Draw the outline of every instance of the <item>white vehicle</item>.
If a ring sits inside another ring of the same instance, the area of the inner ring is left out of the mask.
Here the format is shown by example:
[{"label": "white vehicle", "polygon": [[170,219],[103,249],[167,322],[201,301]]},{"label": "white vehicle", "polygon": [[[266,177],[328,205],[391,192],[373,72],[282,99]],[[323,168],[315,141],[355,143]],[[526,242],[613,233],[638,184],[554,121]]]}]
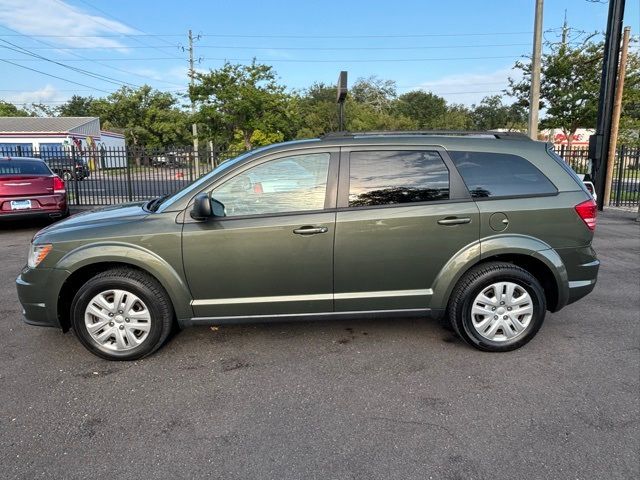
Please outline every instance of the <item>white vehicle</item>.
[{"label": "white vehicle", "polygon": [[584,184],[593,197],[596,202],[597,202],[597,196],[594,185],[591,181],[587,180],[585,182],[585,174],[577,174],[577,175]]}]

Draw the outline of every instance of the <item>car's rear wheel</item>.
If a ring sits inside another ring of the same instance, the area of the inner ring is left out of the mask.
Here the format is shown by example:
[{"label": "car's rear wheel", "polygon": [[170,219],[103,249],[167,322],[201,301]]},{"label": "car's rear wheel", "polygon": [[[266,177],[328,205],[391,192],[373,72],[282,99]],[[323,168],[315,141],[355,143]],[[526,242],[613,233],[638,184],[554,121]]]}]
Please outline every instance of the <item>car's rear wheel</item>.
[{"label": "car's rear wheel", "polygon": [[168,296],[160,284],[152,277],[143,272],[134,269],[120,268],[106,271],[97,275],[84,284],[76,294],[71,307],[73,328],[82,344],[95,355],[111,360],[136,360],[152,353],[162,345],[171,331],[173,320],[173,310]]},{"label": "car's rear wheel", "polygon": [[62,175],[62,179],[65,181],[70,181],[73,177],[72,173],[69,171],[63,171]]},{"label": "car's rear wheel", "polygon": [[538,280],[529,272],[512,264],[500,262],[492,262],[476,266],[463,276],[454,289],[449,304],[448,312],[451,325],[458,335],[471,345],[479,349],[489,351],[509,351],[521,347],[533,338],[543,323],[546,311],[546,304],[544,292]]}]

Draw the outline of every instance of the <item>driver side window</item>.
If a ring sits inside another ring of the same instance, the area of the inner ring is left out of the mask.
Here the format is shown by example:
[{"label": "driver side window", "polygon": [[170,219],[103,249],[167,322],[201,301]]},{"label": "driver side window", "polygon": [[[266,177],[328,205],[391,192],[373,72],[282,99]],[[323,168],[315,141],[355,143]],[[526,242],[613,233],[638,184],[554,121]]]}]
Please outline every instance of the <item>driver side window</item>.
[{"label": "driver side window", "polygon": [[289,156],[266,162],[240,173],[212,191],[211,197],[224,205],[225,216],[229,217],[233,216],[254,215],[319,210],[324,209],[330,153],[314,153]]}]

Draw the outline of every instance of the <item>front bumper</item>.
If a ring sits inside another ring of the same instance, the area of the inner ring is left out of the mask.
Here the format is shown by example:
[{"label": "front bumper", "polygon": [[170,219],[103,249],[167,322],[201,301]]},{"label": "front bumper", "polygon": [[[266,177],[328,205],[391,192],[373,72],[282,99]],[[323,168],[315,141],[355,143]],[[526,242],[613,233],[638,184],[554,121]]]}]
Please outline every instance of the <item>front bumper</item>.
[{"label": "front bumper", "polygon": [[69,274],[66,270],[39,268],[32,269],[25,267],[16,280],[16,284],[18,297],[23,309],[24,321],[29,324],[33,325],[55,327],[61,327],[57,312],[58,296],[62,285]]}]

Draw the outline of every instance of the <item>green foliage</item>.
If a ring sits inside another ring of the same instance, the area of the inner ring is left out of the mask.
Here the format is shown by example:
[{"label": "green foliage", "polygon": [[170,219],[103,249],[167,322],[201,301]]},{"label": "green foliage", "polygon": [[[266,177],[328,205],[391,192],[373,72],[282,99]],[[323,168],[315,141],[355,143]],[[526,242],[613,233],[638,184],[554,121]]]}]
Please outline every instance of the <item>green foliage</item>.
[{"label": "green foliage", "polygon": [[526,128],[527,118],[527,112],[521,104],[515,103],[508,105],[504,104],[501,96],[495,95],[483,98],[479,105],[473,105],[471,109],[471,117],[475,129],[480,130],[489,130],[503,128],[508,130],[521,129]]},{"label": "green foliage", "polygon": [[437,129],[444,128],[447,121],[448,106],[445,99],[429,92],[417,90],[408,92],[400,96],[395,105],[395,109],[398,113],[412,120],[416,129]]},{"label": "green foliage", "polygon": [[358,79],[352,86],[349,94],[356,103],[367,106],[371,110],[378,113],[389,113],[392,108],[393,104],[397,97],[396,86],[395,82],[391,80],[384,80],[374,76],[369,76],[371,77]]},{"label": "green foliage", "polygon": [[30,116],[29,112],[25,110],[21,109],[10,103],[0,100],[0,116],[11,117],[19,117]]},{"label": "green foliage", "polygon": [[241,132],[245,148],[252,148],[251,138],[256,130],[267,132],[279,132],[285,135],[290,133],[288,100],[284,86],[277,84],[276,75],[271,66],[258,64],[254,61],[249,65],[243,65],[226,63],[219,69],[196,75],[196,82],[190,89],[190,99],[201,104],[197,117],[198,122],[209,126],[208,130],[211,131],[221,126],[229,133],[237,131]]},{"label": "green foliage", "polygon": [[[541,122],[542,128],[560,128],[570,140],[578,128],[594,127],[596,123],[604,46],[604,41],[596,42],[589,39],[574,47],[565,42],[557,44],[547,43],[548,52],[542,56],[541,82],[541,106],[544,116]],[[638,141],[638,133],[640,126],[640,55],[636,52],[630,49],[625,80],[620,128],[620,141],[630,144]],[[518,81],[511,79],[508,94],[516,98],[518,105],[528,109],[531,72],[531,62],[516,62],[514,68],[522,73],[522,80]]]},{"label": "green foliage", "polygon": [[95,99],[91,96],[85,97],[78,95],[73,95],[68,101],[56,109],[59,116],[70,117],[82,117],[93,116],[92,105]]},{"label": "green foliage", "polygon": [[[623,144],[631,146],[640,146],[640,55],[637,50],[630,50],[627,61],[622,103],[619,137],[619,144]],[[634,42],[637,46],[638,41]]]},{"label": "green foliage", "polygon": [[336,102],[337,90],[336,86],[331,86],[321,83],[315,83],[310,87],[304,91],[302,95],[296,97],[297,116],[300,125],[296,133],[296,138],[313,138],[339,129],[339,123],[338,110]]},{"label": "green foliage", "polygon": [[155,147],[178,145],[184,145],[190,143],[189,117],[178,106],[177,98],[170,93],[153,90],[148,84],[136,89],[124,87],[113,93],[104,99],[92,100],[89,112],[100,117],[103,129],[122,129],[129,145]]}]

